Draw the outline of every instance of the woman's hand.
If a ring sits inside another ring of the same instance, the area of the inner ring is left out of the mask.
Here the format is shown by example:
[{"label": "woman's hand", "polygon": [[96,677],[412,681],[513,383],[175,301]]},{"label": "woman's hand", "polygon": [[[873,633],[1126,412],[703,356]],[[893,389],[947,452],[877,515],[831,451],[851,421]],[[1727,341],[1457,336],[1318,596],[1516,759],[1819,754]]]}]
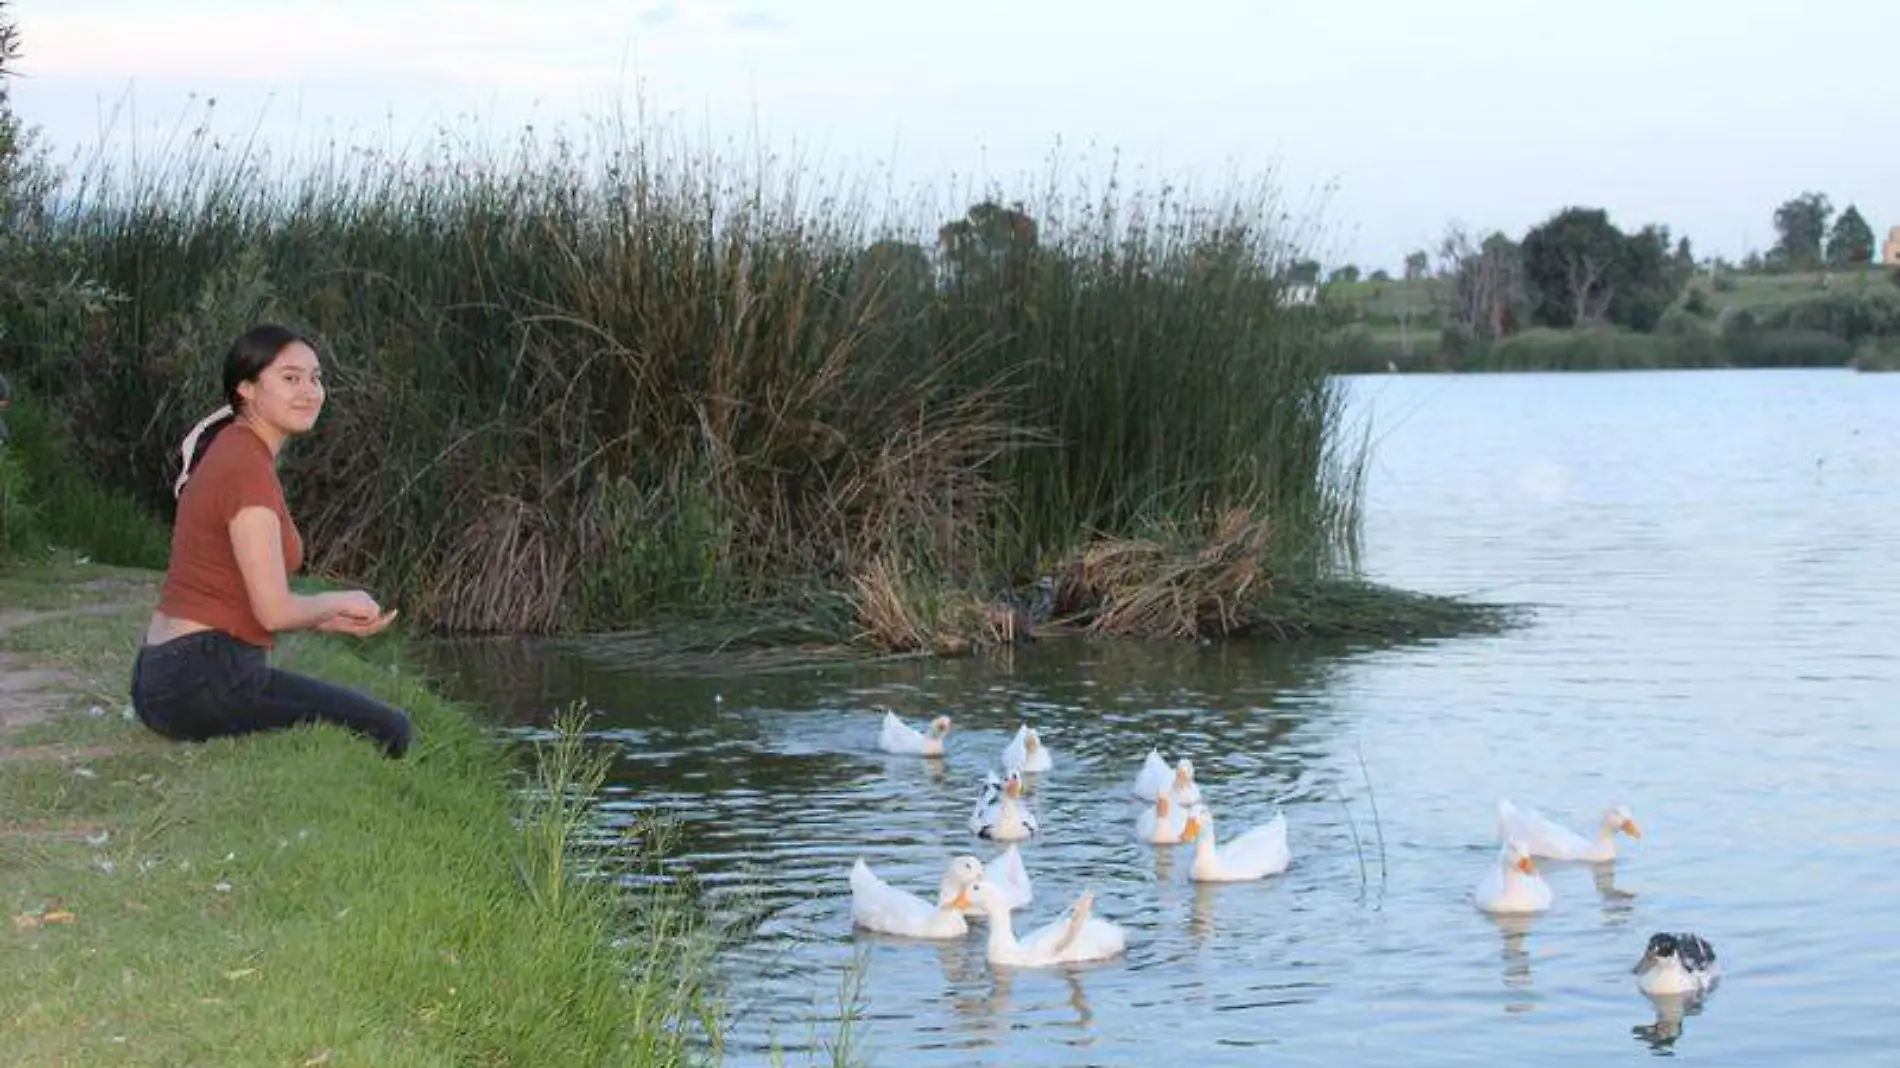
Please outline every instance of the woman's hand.
[{"label": "woman's hand", "polygon": [[346,634],[365,638],[381,632],[394,620],[399,612],[392,610],[365,619],[352,615],[338,614],[317,627],[321,632]]},{"label": "woman's hand", "polygon": [[325,623],[340,617],[362,623],[367,623],[375,620],[382,615],[382,610],[373,597],[361,590],[351,590],[321,594],[330,617]]},{"label": "woman's hand", "polygon": [[397,613],[394,609],[385,613],[371,596],[359,590],[322,594],[331,602],[325,606],[331,610],[330,616],[317,626],[318,631],[368,637],[380,632],[393,621]]}]

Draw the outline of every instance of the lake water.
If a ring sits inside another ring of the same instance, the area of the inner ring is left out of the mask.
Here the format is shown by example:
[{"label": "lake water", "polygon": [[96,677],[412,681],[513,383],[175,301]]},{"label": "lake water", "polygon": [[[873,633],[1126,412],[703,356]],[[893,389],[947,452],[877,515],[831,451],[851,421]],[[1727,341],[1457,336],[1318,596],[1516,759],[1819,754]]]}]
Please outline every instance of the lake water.
[{"label": "lake water", "polygon": [[[1622,374],[1366,377],[1350,384],[1379,441],[1368,490],[1365,566],[1373,577],[1407,587],[1537,603],[1532,625],[1505,635],[1381,649],[1051,644],[996,658],[785,674],[663,675],[632,666],[613,647],[458,657],[466,683],[511,715],[586,696],[624,751],[610,804],[619,815],[654,806],[680,809],[686,832],[678,858],[725,898],[765,909],[756,937],[726,955],[732,1064],[823,1061],[849,1007],[853,1054],[872,1064],[1618,1063],[1665,1054],[1716,1064],[1900,1063],[1900,1012],[1889,984],[1900,962],[1900,438],[1900,375],[1748,371]],[[1084,886],[1131,937],[1123,958],[1077,969],[1008,972],[985,963],[982,923],[962,942],[909,944],[852,931],[845,874],[860,854],[886,879],[928,894],[952,854],[995,855],[964,828],[978,779],[1022,719],[1039,726],[1058,761],[1030,796],[1045,833],[1023,851],[1037,894],[1017,930],[1049,919]],[[1137,844],[1129,782],[1148,747],[1191,757],[1225,834],[1284,810],[1295,861],[1284,876],[1207,888],[1186,881],[1189,851]],[[1528,921],[1495,921],[1471,907],[1468,891],[1495,855],[1494,800],[1505,795],[1586,830],[1608,803],[1628,804],[1644,833],[1612,866],[1546,864],[1556,904]],[[1686,1014],[1637,993],[1630,970],[1651,931],[1686,929],[1710,938],[1727,967],[1721,987]],[[949,756],[940,763],[883,756],[874,746],[881,705],[914,722],[944,710],[956,717]]]}]

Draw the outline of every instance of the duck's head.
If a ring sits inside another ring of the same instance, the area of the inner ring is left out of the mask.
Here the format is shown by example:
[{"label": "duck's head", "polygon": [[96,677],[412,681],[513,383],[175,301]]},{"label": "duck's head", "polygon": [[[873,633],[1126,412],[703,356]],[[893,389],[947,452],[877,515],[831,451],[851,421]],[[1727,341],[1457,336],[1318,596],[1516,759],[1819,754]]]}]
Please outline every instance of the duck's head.
[{"label": "duck's head", "polygon": [[970,907],[969,889],[983,879],[985,872],[982,862],[976,856],[964,854],[953,858],[947,866],[940,884],[939,907],[961,910]]},{"label": "duck's head", "polygon": [[1003,784],[1003,790],[1006,795],[1012,798],[1021,798],[1023,790],[1023,782],[1021,772],[1017,770],[1012,769],[1005,778]]},{"label": "duck's head", "polygon": [[1675,935],[1667,933],[1658,933],[1651,936],[1648,942],[1644,953],[1632,970],[1632,974],[1639,975],[1660,964],[1677,956],[1679,945]]},{"label": "duck's head", "polygon": [[998,893],[986,879],[980,879],[962,890],[962,899],[967,905],[987,913],[992,913],[1005,908],[1005,903]]},{"label": "duck's head", "polygon": [[1537,868],[1526,846],[1516,838],[1510,838],[1505,841],[1500,851],[1500,865],[1507,869],[1514,869],[1526,875],[1536,875]]},{"label": "duck's head", "polygon": [[1037,752],[1041,745],[1038,733],[1034,729],[1024,726],[1024,747],[1026,753],[1033,754]]},{"label": "duck's head", "polygon": [[951,718],[947,715],[939,715],[930,721],[928,729],[929,736],[936,739],[942,739],[948,734],[951,728]]},{"label": "duck's head", "polygon": [[1181,789],[1194,785],[1194,770],[1192,762],[1185,757],[1177,762],[1174,777],[1174,788]]},{"label": "duck's head", "polygon": [[1615,805],[1605,811],[1603,819],[1605,826],[1613,831],[1620,831],[1634,838],[1641,838],[1641,831],[1627,807],[1620,805]]}]

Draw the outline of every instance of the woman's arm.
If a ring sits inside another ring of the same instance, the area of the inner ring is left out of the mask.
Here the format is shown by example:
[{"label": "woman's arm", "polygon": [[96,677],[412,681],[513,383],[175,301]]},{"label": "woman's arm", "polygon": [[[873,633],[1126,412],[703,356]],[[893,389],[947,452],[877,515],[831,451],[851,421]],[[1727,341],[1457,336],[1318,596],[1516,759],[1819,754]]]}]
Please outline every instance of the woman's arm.
[{"label": "woman's arm", "polygon": [[374,600],[360,590],[309,595],[296,594],[290,590],[283,552],[280,520],[272,509],[256,505],[240,508],[230,521],[229,530],[237,565],[242,575],[253,614],[261,625],[272,633],[317,628],[341,614],[374,620],[382,613]]}]

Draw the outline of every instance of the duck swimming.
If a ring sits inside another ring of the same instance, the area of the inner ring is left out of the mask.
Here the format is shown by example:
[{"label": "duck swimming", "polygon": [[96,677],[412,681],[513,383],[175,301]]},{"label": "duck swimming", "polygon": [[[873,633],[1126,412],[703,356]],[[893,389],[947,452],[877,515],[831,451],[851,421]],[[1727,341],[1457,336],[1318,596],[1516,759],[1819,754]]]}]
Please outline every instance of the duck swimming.
[{"label": "duck swimming", "polygon": [[1536,809],[1527,806],[1520,808],[1507,799],[1497,801],[1497,825],[1500,839],[1515,838],[1524,844],[1530,854],[1555,860],[1603,862],[1615,859],[1618,853],[1613,835],[1620,832],[1639,839],[1642,833],[1627,808],[1615,804],[1603,811],[1595,840],[1588,839],[1546,817]]},{"label": "duck swimming", "polygon": [[1704,939],[1692,933],[1655,933],[1648,941],[1645,952],[1631,972],[1638,976],[1637,984],[1642,993],[1663,996],[1701,993],[1719,981],[1721,969],[1712,946]]},{"label": "duck swimming", "polygon": [[1170,794],[1164,791],[1155,797],[1153,805],[1142,810],[1136,821],[1136,833],[1139,840],[1149,844],[1165,845],[1191,841],[1198,828],[1193,811],[1184,806],[1176,807]]},{"label": "duck swimming", "polygon": [[1258,880],[1285,871],[1291,863],[1287,840],[1287,824],[1283,813],[1278,813],[1267,823],[1251,828],[1224,844],[1217,844],[1214,818],[1204,805],[1194,811],[1188,837],[1195,842],[1195,853],[1190,878],[1199,882],[1224,882]]},{"label": "duck swimming", "polygon": [[1126,947],[1126,932],[1119,924],[1092,915],[1093,893],[1085,890],[1064,915],[1018,939],[1014,933],[1010,913],[997,889],[983,880],[968,890],[968,899],[986,911],[990,926],[986,950],[987,959],[994,964],[1023,967],[1035,967],[1108,958],[1123,952]]},{"label": "duck swimming", "polygon": [[1033,728],[1024,723],[1002,752],[1001,761],[1005,770],[1015,770],[1027,773],[1040,773],[1050,771],[1053,765],[1052,755]]},{"label": "duck swimming", "polygon": [[1190,760],[1182,758],[1171,770],[1156,749],[1151,749],[1136,777],[1133,790],[1135,795],[1143,800],[1152,801],[1163,791],[1171,791],[1174,801],[1183,806],[1191,807],[1200,803],[1202,798],[1194,777],[1194,767]]},{"label": "duck swimming", "polygon": [[939,715],[930,721],[927,733],[921,732],[899,720],[893,713],[886,711],[879,735],[879,747],[886,752],[905,755],[943,756],[945,738],[952,727],[949,715]]},{"label": "duck swimming", "polygon": [[1473,891],[1473,903],[1479,910],[1495,914],[1515,914],[1541,912],[1550,908],[1553,896],[1550,886],[1537,871],[1535,864],[1523,843],[1510,837],[1500,849],[1495,863],[1486,869]]},{"label": "duck swimming", "polygon": [[968,822],[971,833],[983,838],[996,841],[1013,841],[1028,838],[1038,833],[1039,827],[1035,817],[1022,802],[1022,774],[1013,768],[1000,781],[993,772],[987,775]]},{"label": "duck swimming", "polygon": [[850,874],[852,918],[855,924],[874,931],[917,938],[946,939],[960,937],[969,931],[963,910],[969,905],[968,891],[985,875],[982,863],[975,856],[961,855],[950,861],[940,882],[938,903],[934,905],[913,893],[890,885],[873,873],[861,856],[856,860]]}]

